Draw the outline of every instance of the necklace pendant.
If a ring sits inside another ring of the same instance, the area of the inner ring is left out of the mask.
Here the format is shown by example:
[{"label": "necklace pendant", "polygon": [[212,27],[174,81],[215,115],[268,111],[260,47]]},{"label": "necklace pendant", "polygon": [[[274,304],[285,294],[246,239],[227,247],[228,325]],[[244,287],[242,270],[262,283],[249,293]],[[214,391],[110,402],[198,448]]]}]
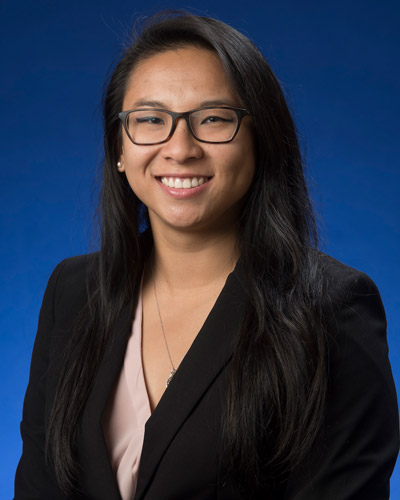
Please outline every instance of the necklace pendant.
[{"label": "necklace pendant", "polygon": [[176,372],[177,371],[173,368],[171,371],[169,376],[166,382],[166,389],[169,385],[169,384],[173,377]]}]

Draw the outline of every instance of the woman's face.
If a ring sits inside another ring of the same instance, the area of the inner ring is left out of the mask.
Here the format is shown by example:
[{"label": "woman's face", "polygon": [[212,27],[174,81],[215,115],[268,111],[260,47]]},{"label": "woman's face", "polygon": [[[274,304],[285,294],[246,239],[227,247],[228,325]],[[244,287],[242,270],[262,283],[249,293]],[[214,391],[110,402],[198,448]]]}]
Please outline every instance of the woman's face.
[{"label": "woman's face", "polygon": [[[196,140],[191,134],[184,119],[178,119],[175,131],[166,143],[155,145],[134,145],[123,130],[121,166],[133,191],[147,207],[153,231],[168,228],[190,231],[235,230],[243,198],[248,190],[253,178],[255,166],[253,140],[251,130],[251,117],[244,116],[238,133],[232,142],[221,144],[202,143]],[[182,112],[204,107],[215,101],[217,106],[242,107],[231,88],[218,58],[213,52],[203,49],[188,47],[157,54],[143,61],[133,70],[123,104],[123,110],[154,107],[177,112]],[[204,178],[204,184],[196,187],[196,178],[199,185]],[[195,187],[179,188],[180,184]]]}]

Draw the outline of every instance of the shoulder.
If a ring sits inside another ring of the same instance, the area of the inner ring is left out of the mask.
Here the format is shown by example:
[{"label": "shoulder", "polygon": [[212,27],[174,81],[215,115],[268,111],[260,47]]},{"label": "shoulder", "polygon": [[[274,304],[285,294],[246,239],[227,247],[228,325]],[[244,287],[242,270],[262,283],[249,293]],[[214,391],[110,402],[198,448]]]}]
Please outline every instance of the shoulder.
[{"label": "shoulder", "polygon": [[374,281],[365,273],[346,265],[339,261],[320,252],[318,258],[319,262],[320,288],[322,308],[330,327],[330,333],[340,334],[344,331],[355,340],[365,339],[368,334],[382,339],[386,344],[386,317],[379,291]]},{"label": "shoulder", "polygon": [[329,348],[329,357],[328,362],[331,381],[336,380],[335,387],[341,387],[342,393],[350,392],[351,385],[349,381],[355,384],[359,380],[360,386],[371,391],[373,386],[379,387],[378,391],[388,394],[392,404],[388,405],[394,409],[393,414],[396,414],[395,394],[392,373],[388,355],[389,349],[387,338],[387,324],[385,311],[378,288],[373,280],[365,273],[348,266],[327,255],[320,253],[318,257],[322,280],[321,295],[321,301]]},{"label": "shoulder", "polygon": [[327,372],[327,388],[325,414],[320,436],[316,447],[295,481],[289,485],[287,498],[311,499],[318,498],[330,499],[359,498],[368,499],[389,498],[389,479],[396,461],[399,447],[399,425],[396,393],[388,355],[386,332],[386,317],[378,289],[369,276],[330,257],[320,253],[317,257],[316,268],[320,274],[319,283],[322,287],[322,301],[325,318],[328,349],[326,354]]},{"label": "shoulder", "polygon": [[385,314],[379,291],[377,286],[370,276],[363,272],[347,265],[319,251],[317,260],[322,299],[322,303],[326,312],[334,314],[339,310],[355,302],[363,305],[385,319]]},{"label": "shoulder", "polygon": [[95,277],[97,273],[99,253],[92,253],[67,258],[61,261],[54,269],[50,277],[44,296],[44,304],[52,302],[52,309],[55,320],[59,319],[64,320],[79,311],[87,302],[90,287],[93,285]]},{"label": "shoulder", "polygon": [[375,388],[380,395],[386,394],[390,403],[386,405],[387,411],[392,407],[393,415],[397,418],[397,408],[392,374],[388,356],[389,350],[387,340],[386,325],[386,316],[378,288],[372,279],[366,274],[342,263],[326,255],[320,254],[321,270],[323,277],[323,310],[326,316],[330,349],[330,370],[331,382],[335,381],[334,385],[341,388],[341,394],[351,393],[351,387],[359,383],[359,387],[370,392]]},{"label": "shoulder", "polygon": [[366,273],[349,266],[330,256],[321,252],[318,252],[318,260],[321,272],[326,286],[330,286],[334,288],[338,287],[345,282],[349,286],[354,285],[361,285],[367,283],[375,289],[376,286],[370,277]]},{"label": "shoulder", "polygon": [[84,280],[85,280],[88,272],[92,267],[94,263],[97,263],[99,256],[99,252],[70,257],[63,260],[54,268],[51,278],[52,278],[54,274],[57,280],[61,278],[66,281],[66,284],[74,286],[78,285]]}]

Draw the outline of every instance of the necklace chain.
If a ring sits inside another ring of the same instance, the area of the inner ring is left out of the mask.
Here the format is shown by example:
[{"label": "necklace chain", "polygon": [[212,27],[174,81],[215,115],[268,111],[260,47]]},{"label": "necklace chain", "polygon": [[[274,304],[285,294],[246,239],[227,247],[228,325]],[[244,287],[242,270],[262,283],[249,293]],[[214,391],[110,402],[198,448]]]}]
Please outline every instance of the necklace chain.
[{"label": "necklace chain", "polygon": [[157,294],[155,281],[154,274],[154,265],[152,261],[151,268],[151,273],[153,285],[155,299],[159,318],[161,328],[170,363],[172,368],[166,382],[166,387],[167,387],[175,374],[177,370],[173,362],[172,358],[168,344],[164,327],[161,314],[160,307]]},{"label": "necklace chain", "polygon": [[154,269],[152,265],[152,277],[154,293],[160,324],[169,359],[172,367],[171,371],[168,378],[166,382],[166,386],[167,388],[172,378],[176,372],[176,368],[173,362],[171,354],[169,348],[163,323],[159,304],[156,288],[154,276]]}]

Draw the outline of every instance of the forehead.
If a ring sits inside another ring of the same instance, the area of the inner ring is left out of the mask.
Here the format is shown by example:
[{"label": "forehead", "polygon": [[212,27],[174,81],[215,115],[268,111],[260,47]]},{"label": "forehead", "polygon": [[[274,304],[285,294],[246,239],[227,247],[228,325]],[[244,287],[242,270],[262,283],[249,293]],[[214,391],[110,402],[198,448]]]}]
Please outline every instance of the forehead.
[{"label": "forehead", "polygon": [[204,101],[219,101],[228,105],[236,106],[240,104],[238,99],[233,91],[219,59],[215,53],[206,49],[191,47],[186,47],[160,53],[145,59],[136,66],[130,77],[124,99],[124,109],[131,109],[139,103],[147,102],[159,102],[176,111],[182,111],[196,107]]}]

